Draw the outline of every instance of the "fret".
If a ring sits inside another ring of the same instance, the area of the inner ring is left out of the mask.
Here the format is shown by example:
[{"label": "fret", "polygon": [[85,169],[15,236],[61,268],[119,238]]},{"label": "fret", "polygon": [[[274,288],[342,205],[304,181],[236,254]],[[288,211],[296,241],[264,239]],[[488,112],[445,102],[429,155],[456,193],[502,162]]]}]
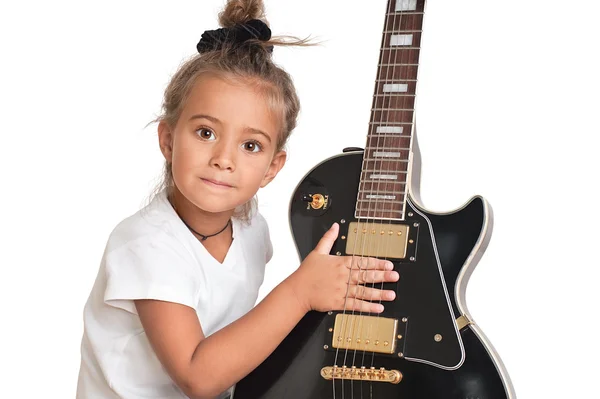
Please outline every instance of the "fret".
[{"label": "fret", "polygon": [[[402,135],[406,135],[408,136],[411,132],[411,127],[409,126],[388,126],[384,125],[380,126],[371,127],[368,132],[367,136],[390,135],[392,135],[395,133],[389,133],[379,134],[381,133],[377,131],[377,128],[398,127],[402,127],[403,129]],[[396,135],[398,135],[397,132]]]},{"label": "fret", "polygon": [[[376,82],[376,94],[383,95],[412,94],[416,94],[416,81],[398,80],[394,81],[389,81],[389,83],[381,82]],[[385,86],[390,84],[403,85],[405,86]],[[402,91],[391,91],[393,90],[404,90]]]},{"label": "fret", "polygon": [[388,173],[392,171],[395,173],[398,173],[406,170],[408,159],[395,160],[385,159],[376,159],[365,157],[363,160],[363,172]]},{"label": "fret", "polygon": [[373,149],[377,149],[382,148],[388,150],[409,150],[411,145],[412,137],[403,136],[381,136],[377,137],[369,136],[367,139],[366,150]]},{"label": "fret", "polygon": [[401,173],[406,173],[407,167],[408,159],[381,159],[363,158],[363,168],[362,173],[366,173],[373,174],[371,173],[380,174],[384,173],[387,174],[392,173],[396,174]]},{"label": "fret", "polygon": [[405,122],[387,123],[379,121],[373,121],[368,124],[370,125],[374,125],[393,126],[410,126],[414,123],[410,122]]},{"label": "fret", "polygon": [[376,219],[402,220],[404,219],[403,214],[404,214],[403,210],[397,211],[370,210],[357,210],[355,213],[355,217],[358,219],[362,218],[367,219]]},{"label": "fret", "polygon": [[384,31],[410,31],[421,30],[423,25],[423,13],[389,13],[385,20]]},{"label": "fret", "polygon": [[377,80],[407,80],[416,81],[417,77],[418,65],[410,65],[405,65],[401,66],[397,65],[392,65],[380,66],[377,73]]},{"label": "fret", "polygon": [[415,95],[398,95],[395,93],[387,93],[383,95],[378,95],[374,96],[373,103],[373,109],[397,109],[414,110],[415,106]]},{"label": "fret", "polygon": [[391,64],[385,63],[382,63],[378,64],[378,67],[383,67],[387,66],[396,67],[413,66],[418,66],[418,64],[412,64],[408,63],[402,64],[403,63],[397,64]]},{"label": "fret", "polygon": [[371,209],[377,208],[378,209],[383,209],[377,206],[380,204],[403,204],[404,200],[404,194],[399,195],[397,194],[389,194],[385,193],[373,194],[368,194],[362,193],[357,200],[363,204],[371,204]]},{"label": "fret", "polygon": [[356,211],[370,211],[374,210],[385,211],[402,211],[403,207],[403,201],[379,201],[357,200],[357,204]]},{"label": "fret", "polygon": [[371,119],[375,121],[379,121],[380,123],[385,122],[412,122],[413,118],[414,110],[408,111],[373,111],[371,115]]},{"label": "fret", "polygon": [[383,34],[394,34],[411,33],[422,33],[422,30],[385,30],[384,29]]},{"label": "fret", "polygon": [[381,182],[361,181],[360,186],[360,192],[379,192],[379,191],[395,193],[401,193],[405,191],[406,182],[403,181],[399,182]]},{"label": "fret", "polygon": [[[375,153],[379,152],[383,152],[391,154],[398,154],[398,152],[407,151],[411,149],[408,147],[388,147],[380,146],[374,145],[376,146],[371,146],[367,145],[365,149],[367,152],[371,150],[375,151]],[[381,156],[384,157],[391,158],[395,158],[395,156]],[[389,137],[388,138],[392,139],[395,137]]]},{"label": "fret", "polygon": [[401,182],[405,182],[405,178],[407,174],[407,170],[393,169],[385,169],[375,168],[373,169],[363,170],[361,176],[360,182],[369,182],[376,183],[382,180],[378,178],[371,178],[374,176],[387,175],[392,174],[397,176],[396,180]]},{"label": "fret", "polygon": [[380,54],[379,63],[384,64],[414,64],[418,62],[420,49],[398,48],[393,48],[391,49],[381,49]]},{"label": "fret", "polygon": [[390,108],[389,108],[372,108],[371,111],[413,111],[415,110],[411,108],[409,109]]}]

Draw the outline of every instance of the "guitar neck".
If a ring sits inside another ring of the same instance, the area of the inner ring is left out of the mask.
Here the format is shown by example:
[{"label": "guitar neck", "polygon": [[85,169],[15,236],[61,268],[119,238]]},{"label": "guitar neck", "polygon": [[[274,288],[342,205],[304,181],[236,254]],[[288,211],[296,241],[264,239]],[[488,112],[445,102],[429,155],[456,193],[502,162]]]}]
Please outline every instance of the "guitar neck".
[{"label": "guitar neck", "polygon": [[356,218],[394,219],[403,220],[406,199],[410,149],[412,140],[419,55],[425,4],[425,0],[388,0],[384,24],[369,126],[365,150],[356,209]]}]

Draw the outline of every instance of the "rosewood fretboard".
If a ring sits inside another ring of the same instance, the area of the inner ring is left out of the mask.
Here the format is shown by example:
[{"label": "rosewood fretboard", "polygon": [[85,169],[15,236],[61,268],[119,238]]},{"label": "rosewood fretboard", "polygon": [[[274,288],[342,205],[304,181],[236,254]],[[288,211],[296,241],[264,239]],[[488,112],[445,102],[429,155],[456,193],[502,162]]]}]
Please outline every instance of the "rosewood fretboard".
[{"label": "rosewood fretboard", "polygon": [[370,121],[368,131],[356,209],[356,218],[396,219],[403,220],[406,200],[407,182],[409,167],[409,155],[412,141],[418,65],[425,0],[388,0],[384,25]]}]

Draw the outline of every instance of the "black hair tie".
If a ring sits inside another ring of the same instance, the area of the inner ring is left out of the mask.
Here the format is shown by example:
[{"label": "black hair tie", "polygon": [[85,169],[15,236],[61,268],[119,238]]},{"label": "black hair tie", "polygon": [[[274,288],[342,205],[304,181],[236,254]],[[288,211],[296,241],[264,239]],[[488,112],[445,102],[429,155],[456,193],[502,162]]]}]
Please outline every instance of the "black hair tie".
[{"label": "black hair tie", "polygon": [[[226,43],[242,44],[249,40],[256,39],[262,41],[268,41],[271,37],[271,30],[262,20],[254,19],[242,24],[237,24],[231,28],[221,28],[214,30],[208,30],[203,33],[200,40],[197,45],[197,52],[202,53],[219,49]],[[268,46],[267,51],[272,52],[274,46]]]}]

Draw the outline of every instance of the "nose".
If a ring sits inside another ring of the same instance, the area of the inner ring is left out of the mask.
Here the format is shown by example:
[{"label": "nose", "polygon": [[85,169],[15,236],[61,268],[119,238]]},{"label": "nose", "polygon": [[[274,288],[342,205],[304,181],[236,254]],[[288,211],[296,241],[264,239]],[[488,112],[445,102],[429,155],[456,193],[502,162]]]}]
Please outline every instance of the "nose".
[{"label": "nose", "polygon": [[213,152],[210,161],[211,166],[224,170],[235,171],[235,149],[233,143],[228,143],[225,139],[220,143],[216,144],[213,148]]}]

